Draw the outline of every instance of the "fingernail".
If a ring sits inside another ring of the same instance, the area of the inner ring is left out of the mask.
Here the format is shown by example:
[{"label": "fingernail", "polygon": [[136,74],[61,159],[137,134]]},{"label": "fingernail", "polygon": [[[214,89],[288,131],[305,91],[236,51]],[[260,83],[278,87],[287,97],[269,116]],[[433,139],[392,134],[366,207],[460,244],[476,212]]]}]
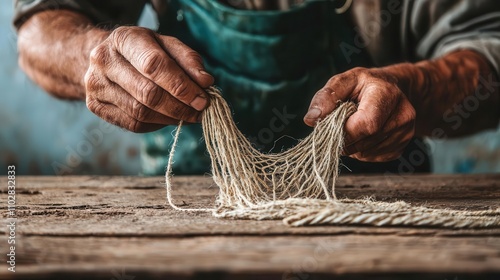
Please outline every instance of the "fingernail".
[{"label": "fingernail", "polygon": [[198,95],[190,104],[190,106],[199,111],[202,111],[207,105],[207,99],[202,95]]},{"label": "fingernail", "polygon": [[315,107],[316,108],[311,108],[308,112],[305,117],[307,119],[316,119],[320,117],[322,112],[320,109]]},{"label": "fingernail", "polygon": [[203,70],[198,71],[203,75],[204,75],[213,76],[211,75],[207,72]]}]

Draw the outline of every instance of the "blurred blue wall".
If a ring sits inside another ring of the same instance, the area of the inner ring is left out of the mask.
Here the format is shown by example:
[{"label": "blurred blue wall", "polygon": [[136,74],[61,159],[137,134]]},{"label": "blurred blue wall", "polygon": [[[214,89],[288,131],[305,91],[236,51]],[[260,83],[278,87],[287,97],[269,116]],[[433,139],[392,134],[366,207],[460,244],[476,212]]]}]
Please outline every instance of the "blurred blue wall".
[{"label": "blurred blue wall", "polygon": [[[31,82],[17,66],[16,36],[11,25],[12,9],[12,1],[0,1],[0,8],[0,174],[6,174],[6,165],[16,163],[18,174],[45,174],[49,175],[72,174],[140,174],[139,151],[139,135],[123,131],[102,121],[87,110],[83,102],[71,102],[59,100],[49,96]],[[465,139],[449,141],[428,141],[432,149],[434,171],[440,173],[500,172],[500,129]],[[151,10],[147,9],[141,21],[141,25],[154,28],[155,24]]]},{"label": "blurred blue wall", "polygon": [[439,140],[427,139],[426,141],[431,148],[433,172],[438,173],[500,173],[500,127],[498,130],[485,132],[469,137],[453,140]]},{"label": "blurred blue wall", "polygon": [[[6,164],[17,164],[17,174],[45,174],[49,175],[72,174],[139,174],[140,170],[139,153],[139,135],[124,131],[101,120],[90,112],[83,102],[70,102],[56,99],[50,96],[31,82],[17,65],[17,57],[16,36],[11,23],[11,19],[13,11],[12,1],[0,1],[0,138],[0,174],[6,174]],[[148,12],[142,22],[146,26],[155,27],[151,11]]]}]

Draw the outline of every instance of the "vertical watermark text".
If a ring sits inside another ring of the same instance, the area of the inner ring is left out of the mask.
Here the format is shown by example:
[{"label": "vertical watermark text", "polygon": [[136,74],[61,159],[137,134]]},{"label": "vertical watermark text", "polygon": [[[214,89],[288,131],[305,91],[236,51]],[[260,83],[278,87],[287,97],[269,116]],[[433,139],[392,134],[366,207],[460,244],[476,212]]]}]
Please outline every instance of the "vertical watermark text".
[{"label": "vertical watermark text", "polygon": [[7,227],[8,237],[7,241],[8,245],[6,246],[8,251],[7,258],[8,270],[12,272],[16,272],[16,250],[15,246],[16,242],[16,222],[17,224],[16,211],[16,167],[13,165],[9,165],[7,168],[7,187],[8,191],[7,202],[8,208],[7,206],[8,215],[6,227]]}]

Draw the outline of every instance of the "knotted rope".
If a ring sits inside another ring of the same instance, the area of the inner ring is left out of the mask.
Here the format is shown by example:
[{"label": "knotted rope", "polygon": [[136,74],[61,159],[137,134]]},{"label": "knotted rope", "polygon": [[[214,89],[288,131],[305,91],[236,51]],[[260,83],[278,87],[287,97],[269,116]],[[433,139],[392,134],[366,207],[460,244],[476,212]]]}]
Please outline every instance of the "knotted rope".
[{"label": "knotted rope", "polygon": [[464,211],[415,207],[403,202],[390,203],[368,200],[335,199],[335,183],[338,176],[339,160],[343,146],[344,124],[348,117],[356,111],[356,105],[351,102],[340,104],[336,110],[324,119],[318,122],[312,133],[292,148],[281,153],[264,154],[255,149],[234,123],[230,109],[217,88],[211,87],[208,91],[210,98],[210,105],[204,112],[202,125],[207,148],[211,158],[213,180],[219,186],[219,194],[216,200],[216,208],[189,209],[177,207],[172,201],[171,174],[173,159],[182,123],[177,128],[169,157],[166,173],[167,200],[172,207],[181,211],[200,211],[211,212],[215,217],[226,218],[263,220],[268,219],[283,219],[284,223],[291,226],[322,225],[363,225],[386,226],[427,226],[454,228],[473,228],[500,227],[500,209],[483,211]]}]

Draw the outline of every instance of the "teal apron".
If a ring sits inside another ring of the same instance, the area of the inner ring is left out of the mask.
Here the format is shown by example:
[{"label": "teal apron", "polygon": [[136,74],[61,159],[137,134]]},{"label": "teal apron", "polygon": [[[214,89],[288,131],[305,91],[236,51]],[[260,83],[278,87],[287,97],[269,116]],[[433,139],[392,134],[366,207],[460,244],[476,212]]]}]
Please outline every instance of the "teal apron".
[{"label": "teal apron", "polygon": [[[259,150],[278,152],[289,147],[312,131],[302,122],[313,94],[333,75],[358,65],[366,66],[372,64],[363,53],[351,58],[355,60],[347,64],[344,57],[332,46],[338,46],[341,41],[352,43],[352,25],[348,24],[344,15],[337,15],[332,1],[310,1],[286,11],[264,11],[238,10],[221,4],[214,0],[171,0],[168,5],[167,13],[160,17],[160,33],[176,37],[201,54],[208,72],[214,75],[216,85],[222,89],[224,97],[232,107],[235,120],[239,128]],[[210,161],[204,145],[201,126],[196,124],[183,127],[174,159],[173,174],[202,174],[210,171]],[[156,175],[164,173],[170,147],[172,143],[174,126],[170,126],[158,131],[144,135],[142,143],[142,163],[144,175]]]}]

